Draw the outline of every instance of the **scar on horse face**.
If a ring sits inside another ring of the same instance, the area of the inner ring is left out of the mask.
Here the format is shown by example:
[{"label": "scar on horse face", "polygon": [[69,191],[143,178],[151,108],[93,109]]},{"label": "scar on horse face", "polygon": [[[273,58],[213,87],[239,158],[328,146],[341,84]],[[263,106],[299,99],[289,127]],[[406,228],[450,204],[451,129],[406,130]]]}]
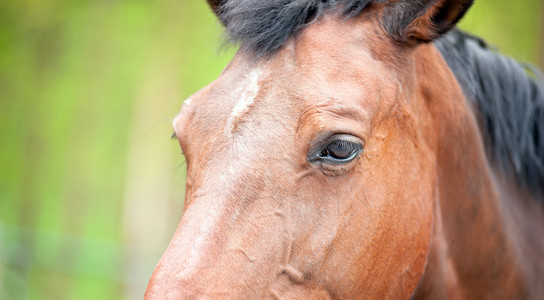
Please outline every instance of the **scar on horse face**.
[{"label": "scar on horse face", "polygon": [[273,1],[241,0],[208,0],[231,40],[240,44],[240,50],[219,78],[186,101],[174,122],[174,137],[179,141],[187,162],[186,203],[181,223],[154,272],[146,290],[145,299],[229,298],[334,299],[541,299],[544,294],[544,87],[539,73],[530,77],[519,63],[490,50],[482,40],[453,28],[473,3],[469,0],[342,0],[291,0]]}]

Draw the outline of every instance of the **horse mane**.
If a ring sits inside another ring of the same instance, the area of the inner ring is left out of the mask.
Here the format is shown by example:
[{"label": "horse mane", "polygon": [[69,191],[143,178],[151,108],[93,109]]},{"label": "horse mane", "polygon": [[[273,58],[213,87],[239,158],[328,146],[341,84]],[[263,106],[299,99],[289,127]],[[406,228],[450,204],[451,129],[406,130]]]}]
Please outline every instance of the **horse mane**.
[{"label": "horse mane", "polygon": [[544,195],[544,82],[541,75],[537,69],[529,65],[521,65],[512,59],[496,53],[481,39],[458,30],[453,30],[434,43],[442,54],[461,86],[467,99],[471,100],[480,120],[480,126],[485,142],[487,151],[495,166],[506,175],[513,175],[521,188],[528,188],[530,192],[540,195]]}]

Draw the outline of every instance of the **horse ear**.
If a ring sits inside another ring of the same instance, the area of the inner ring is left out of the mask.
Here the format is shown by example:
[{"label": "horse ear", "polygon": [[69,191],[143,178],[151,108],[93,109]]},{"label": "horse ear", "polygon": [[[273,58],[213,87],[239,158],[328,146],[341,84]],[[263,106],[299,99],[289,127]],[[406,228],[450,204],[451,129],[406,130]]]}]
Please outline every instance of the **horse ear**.
[{"label": "horse ear", "polygon": [[444,34],[454,27],[457,22],[461,19],[472,4],[474,0],[422,0],[418,1],[408,0],[401,0],[388,8],[384,17],[384,26],[387,31],[400,41],[405,43],[416,44],[424,42],[430,42]]}]

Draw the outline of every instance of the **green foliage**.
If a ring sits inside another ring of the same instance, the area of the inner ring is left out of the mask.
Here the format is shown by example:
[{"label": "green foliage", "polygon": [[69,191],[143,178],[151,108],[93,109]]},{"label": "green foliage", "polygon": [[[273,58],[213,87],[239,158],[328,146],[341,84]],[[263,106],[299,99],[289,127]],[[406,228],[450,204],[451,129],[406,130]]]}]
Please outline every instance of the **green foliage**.
[{"label": "green foliage", "polygon": [[[123,254],[130,250],[124,240],[122,219],[128,167],[127,155],[130,145],[131,128],[138,117],[134,115],[138,99],[149,97],[147,89],[152,83],[159,86],[153,100],[160,116],[141,126],[146,130],[160,123],[164,140],[170,142],[166,153],[152,153],[153,156],[170,156],[173,166],[179,159],[178,147],[167,139],[171,133],[171,119],[179,108],[182,99],[203,86],[218,74],[228,59],[216,54],[220,28],[203,1],[11,1],[0,4],[0,129],[0,294],[0,299],[119,299],[127,285]],[[161,84],[175,86],[175,96],[163,100]],[[165,82],[153,83],[154,78],[163,78]],[[149,277],[152,267],[143,277]],[[155,263],[160,256],[151,258]]]},{"label": "green foliage", "polygon": [[544,50],[540,37],[544,35],[544,3],[540,0],[511,1],[501,0],[494,1],[490,0],[476,0],[474,4],[460,24],[461,28],[482,37],[491,45],[496,46],[498,50],[519,60],[536,64],[542,59]]},{"label": "green foliage", "polygon": [[[167,139],[172,132],[171,122],[185,98],[214,79],[232,56],[233,51],[220,52],[221,28],[203,1],[157,0],[106,1],[21,0],[0,2],[0,299],[112,299],[141,297],[148,279],[177,224],[181,210],[183,190],[183,162],[176,143]],[[479,0],[461,27],[481,34],[508,53],[523,60],[536,62],[541,51],[537,36],[541,35],[542,3],[538,0],[517,1]]]}]

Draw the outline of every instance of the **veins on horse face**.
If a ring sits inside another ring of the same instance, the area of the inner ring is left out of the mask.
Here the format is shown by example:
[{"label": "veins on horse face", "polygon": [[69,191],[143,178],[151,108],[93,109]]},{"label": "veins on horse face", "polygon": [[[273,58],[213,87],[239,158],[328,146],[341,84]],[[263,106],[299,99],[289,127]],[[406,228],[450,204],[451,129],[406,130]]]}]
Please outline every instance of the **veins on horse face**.
[{"label": "veins on horse face", "polygon": [[288,214],[283,213],[282,215],[285,220],[286,226],[284,227],[287,232],[287,248],[285,252],[284,253],[283,265],[286,266],[288,265],[291,259],[292,255],[292,251],[294,240],[293,234],[292,231],[289,220],[292,215],[292,209],[291,204],[289,201],[285,201],[283,207],[285,204],[288,208]]},{"label": "veins on horse face", "polygon": [[292,266],[293,265],[286,265],[282,266],[282,268],[279,274],[279,275],[284,274],[294,283],[296,284],[300,284],[304,282],[304,274],[299,270]]},{"label": "veins on horse face", "polygon": [[249,262],[254,263],[256,259],[254,258],[256,257],[251,256],[247,251],[242,248],[234,248],[232,249],[228,249],[225,251],[230,252],[236,252],[241,253],[247,258]]}]

